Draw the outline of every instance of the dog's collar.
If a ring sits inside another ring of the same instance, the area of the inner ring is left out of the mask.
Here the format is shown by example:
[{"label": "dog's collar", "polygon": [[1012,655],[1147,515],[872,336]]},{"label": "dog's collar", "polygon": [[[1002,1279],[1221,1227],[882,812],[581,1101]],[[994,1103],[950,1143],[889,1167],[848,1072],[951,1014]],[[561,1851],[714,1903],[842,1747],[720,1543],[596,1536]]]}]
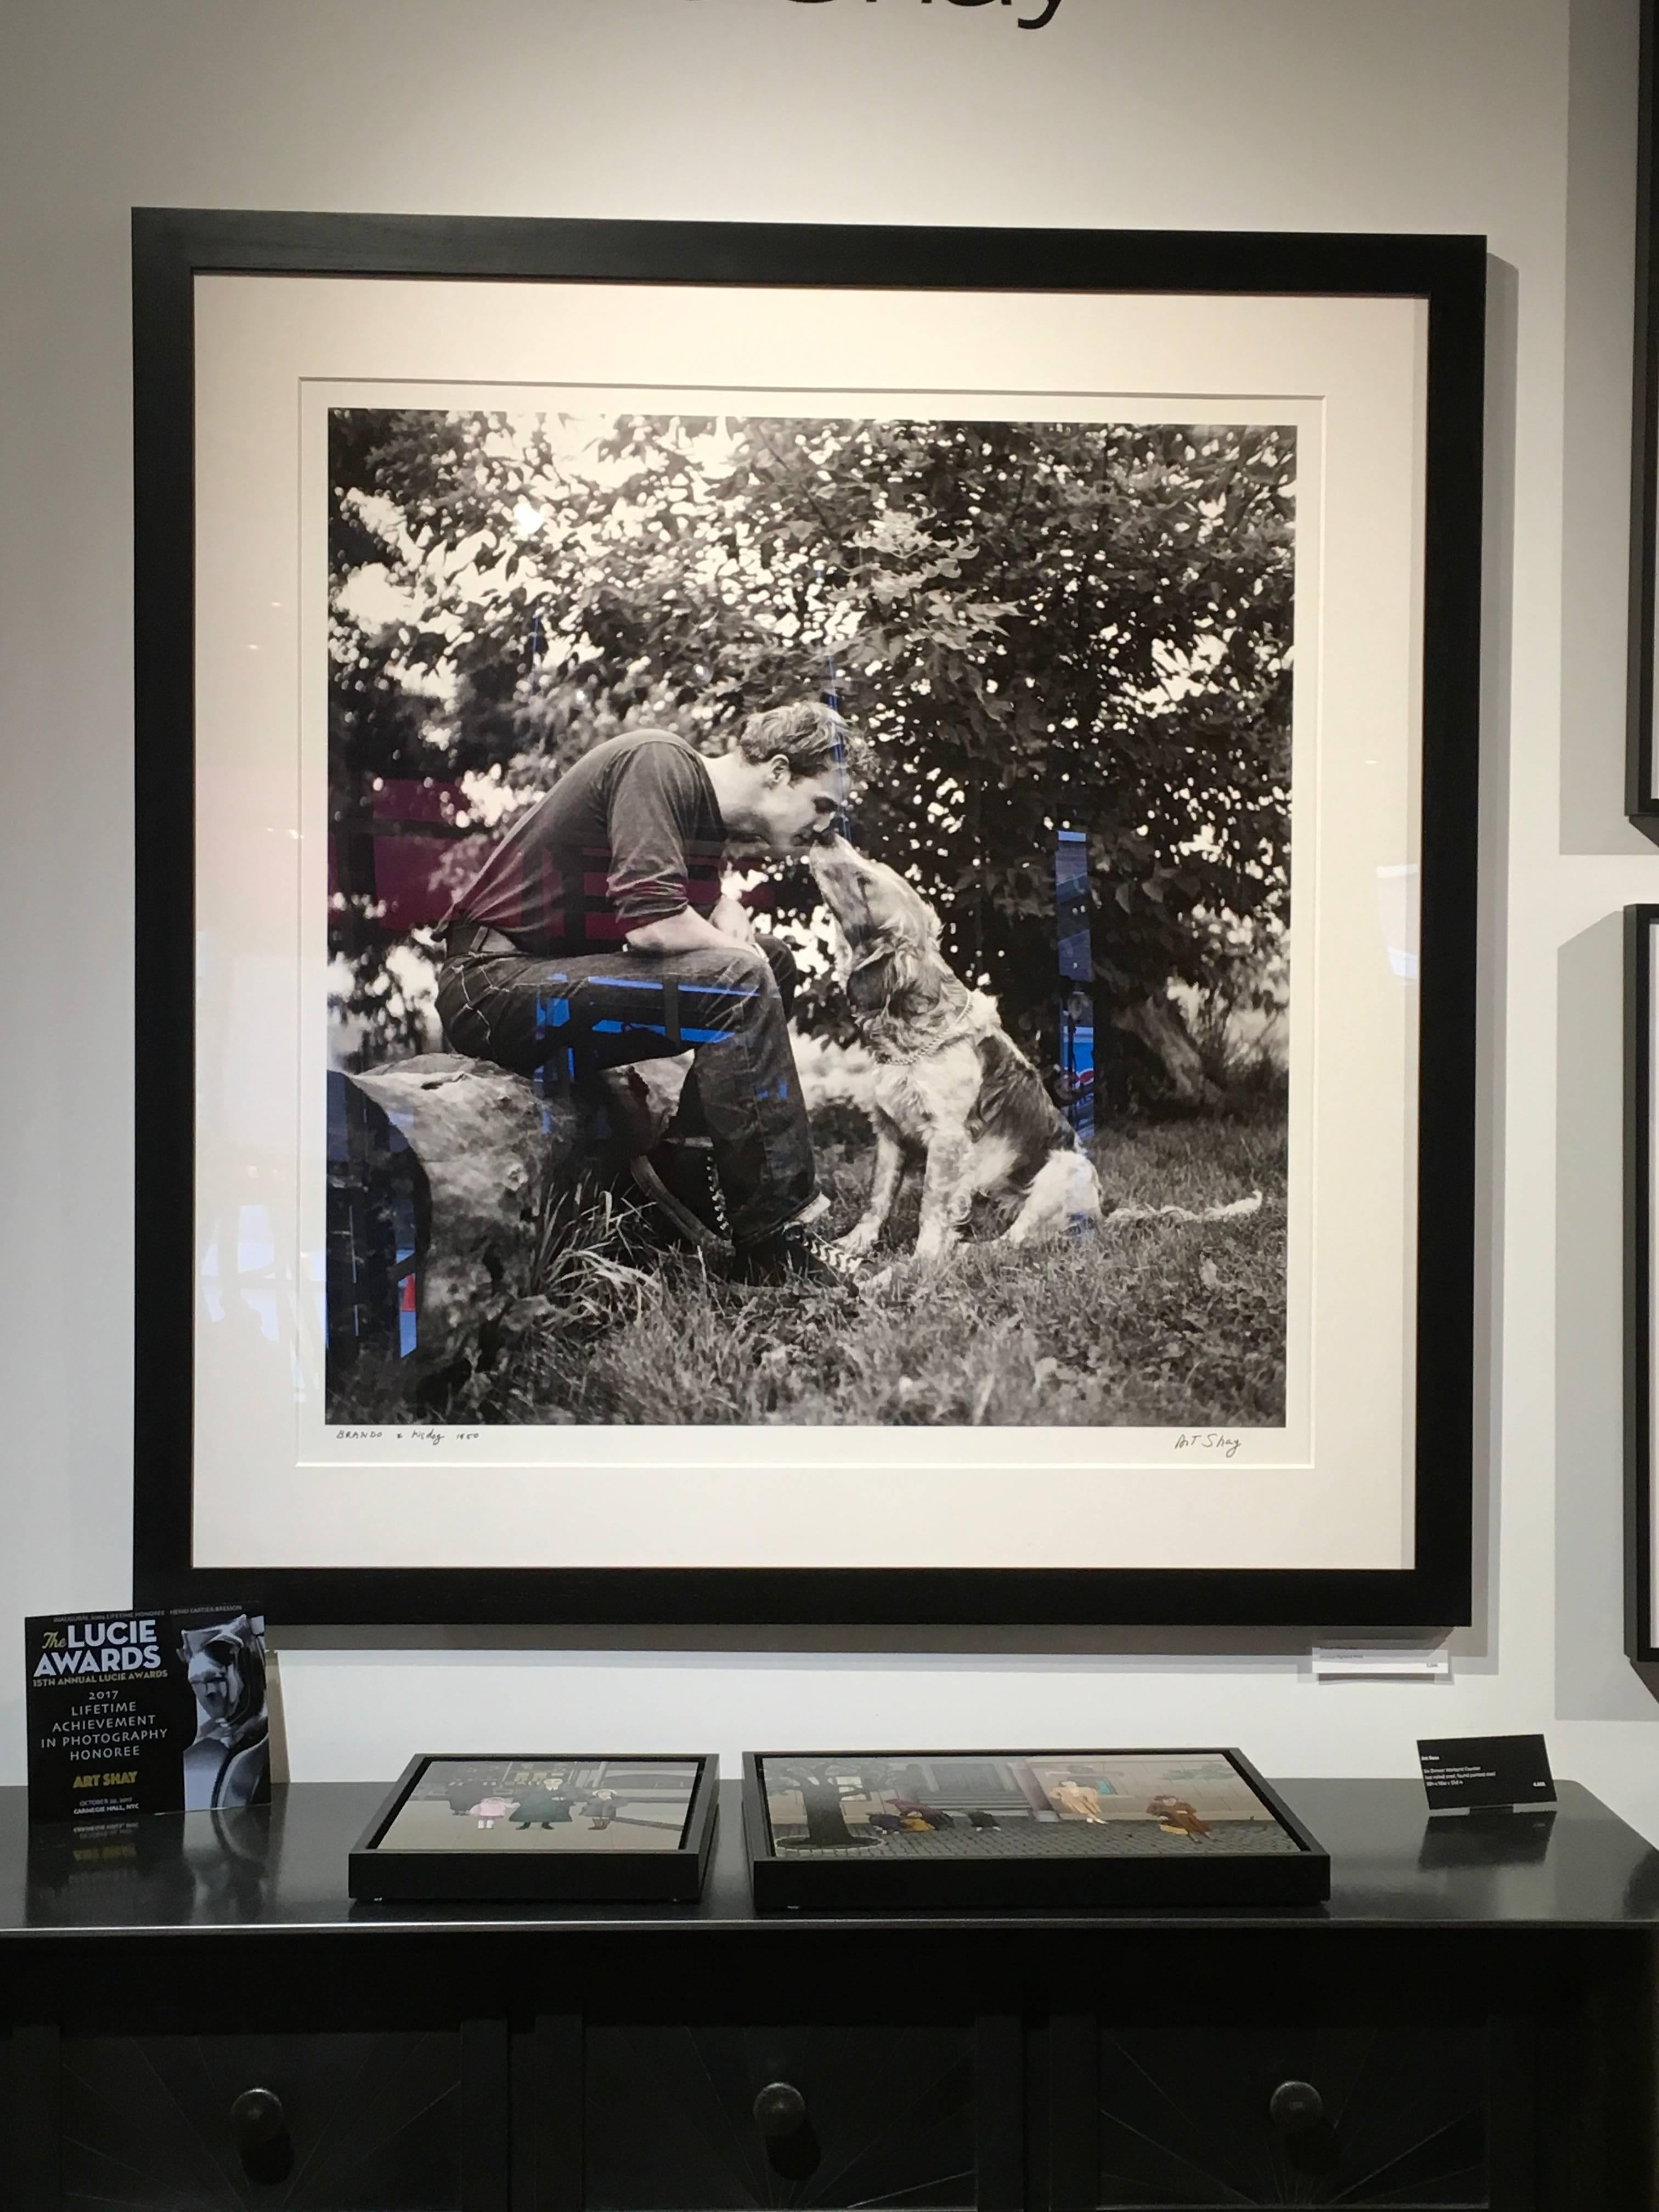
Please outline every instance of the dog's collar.
[{"label": "dog's collar", "polygon": [[931,1057],[972,1034],[979,1027],[976,1010],[971,999],[951,1024],[938,1035],[930,1036],[914,1048],[900,1048],[882,1041],[869,1043],[874,1057],[884,1064],[910,1065]]}]

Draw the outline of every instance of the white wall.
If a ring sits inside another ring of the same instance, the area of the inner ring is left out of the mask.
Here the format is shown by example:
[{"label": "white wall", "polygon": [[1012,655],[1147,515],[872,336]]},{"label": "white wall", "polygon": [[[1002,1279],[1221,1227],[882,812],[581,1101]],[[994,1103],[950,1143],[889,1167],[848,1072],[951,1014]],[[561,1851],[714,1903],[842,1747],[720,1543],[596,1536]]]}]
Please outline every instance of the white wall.
[{"label": "white wall", "polygon": [[1409,1772],[1417,1734],[1547,1727],[1558,1762],[1659,1838],[1659,1708],[1619,1656],[1618,908],[1659,894],[1659,860],[1620,818],[1636,0],[1068,0],[1047,31],[1017,32],[1012,11],[858,0],[12,0],[0,86],[0,846],[5,866],[0,1398],[8,1431],[0,1489],[0,1779],[24,1769],[15,1622],[24,1611],[124,1603],[129,1590],[131,681],[127,210],[133,204],[918,223],[1486,231],[1497,259],[1491,398],[1483,1151],[1487,1164],[1481,1487],[1487,1592],[1481,1625],[1458,1638],[1455,1685],[1315,1686],[1291,1641],[1226,1638],[908,1637],[896,1652],[834,1638],[591,1636],[521,1640],[429,1634],[401,1653],[294,1643],[282,1665],[296,1777],[385,1776],[431,1741],[569,1739],[649,1744],[1115,1737],[1237,1741],[1276,1772]]}]

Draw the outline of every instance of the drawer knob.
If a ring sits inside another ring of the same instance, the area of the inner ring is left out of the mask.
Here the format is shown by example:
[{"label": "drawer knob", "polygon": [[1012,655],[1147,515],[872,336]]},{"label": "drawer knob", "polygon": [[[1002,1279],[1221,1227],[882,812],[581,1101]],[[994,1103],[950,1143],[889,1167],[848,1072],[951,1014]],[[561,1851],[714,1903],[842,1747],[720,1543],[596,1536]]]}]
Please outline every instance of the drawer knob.
[{"label": "drawer knob", "polygon": [[278,2095],[268,2089],[256,2086],[242,2092],[231,2105],[230,2118],[236,2147],[244,2168],[250,2179],[265,2185],[285,2179],[292,2164],[292,2142],[286,2112]]},{"label": "drawer knob", "polygon": [[753,2114],[758,2130],[769,2141],[778,2142],[799,2134],[806,2124],[807,2111],[805,2097],[796,2087],[787,2082],[775,2081],[763,2087],[754,2100]]},{"label": "drawer knob", "polygon": [[1323,2100],[1316,2087],[1304,2081],[1291,2081],[1281,2083],[1272,2094],[1267,2110],[1272,2124],[1286,2136],[1304,2136],[1320,2127],[1324,2118]]}]

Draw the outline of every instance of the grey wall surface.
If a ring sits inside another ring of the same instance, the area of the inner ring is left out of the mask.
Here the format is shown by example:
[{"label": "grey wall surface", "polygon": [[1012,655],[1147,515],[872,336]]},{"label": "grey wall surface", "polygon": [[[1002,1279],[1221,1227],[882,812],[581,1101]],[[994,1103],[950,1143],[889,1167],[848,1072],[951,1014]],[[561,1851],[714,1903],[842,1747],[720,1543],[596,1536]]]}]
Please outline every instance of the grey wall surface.
[{"label": "grey wall surface", "polygon": [[392,1650],[290,1638],[282,1666],[293,1768],[300,1778],[389,1775],[422,1743],[474,1738],[715,1743],[1097,1737],[1236,1741],[1279,1772],[1407,1772],[1419,1734],[1546,1727],[1558,1762],[1659,1836],[1658,1709],[1619,1656],[1618,908],[1659,894],[1659,863],[1620,814],[1637,0],[1067,0],[1048,30],[1019,33],[1013,11],[880,0],[12,0],[0,79],[0,838],[7,885],[0,1337],[7,1442],[0,1468],[0,1780],[22,1776],[21,1682],[3,1658],[24,1611],[122,1603],[128,1595],[131,1149],[131,772],[128,208],[145,204],[866,222],[1483,231],[1495,256],[1488,538],[1483,1082],[1482,1620],[1458,1641],[1452,1686],[1315,1686],[1292,1641],[1231,1638],[911,1637],[864,1649],[854,1637],[553,1635],[501,1639],[428,1632]]}]

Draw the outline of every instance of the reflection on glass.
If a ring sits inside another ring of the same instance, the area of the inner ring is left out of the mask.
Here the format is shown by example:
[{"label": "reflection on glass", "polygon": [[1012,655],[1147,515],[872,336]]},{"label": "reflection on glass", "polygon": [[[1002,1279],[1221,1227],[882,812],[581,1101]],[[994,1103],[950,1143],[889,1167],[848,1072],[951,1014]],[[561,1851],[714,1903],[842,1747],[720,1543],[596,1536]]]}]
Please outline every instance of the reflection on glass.
[{"label": "reflection on glass", "polygon": [[398,1120],[337,1070],[328,1075],[328,1145],[326,1337],[331,1376],[344,1375],[365,1350],[392,1347],[405,1358],[416,1351],[419,1285],[416,1263],[419,1170],[407,1136]]},{"label": "reflection on glass", "polygon": [[1379,918],[1390,970],[1402,981],[1414,982],[1419,976],[1419,869],[1414,862],[1380,866],[1376,870]]},{"label": "reflection on glass", "polygon": [[1256,1855],[1295,1853],[1299,1845],[1232,1763],[1217,1753],[937,1756],[835,1754],[817,1758],[773,1756],[763,1761],[763,1783],[775,1846],[794,1855],[877,1850],[896,1857],[1054,1856],[1186,1856],[1195,1850]]},{"label": "reflection on glass", "polygon": [[681,1849],[701,1762],[623,1758],[432,1759],[424,1769],[376,1848],[384,1851],[551,1852],[555,1853],[672,1852]]},{"label": "reflection on glass", "polygon": [[1058,831],[1055,851],[1056,927],[1060,993],[1060,1033],[1063,1110],[1081,1139],[1092,1137],[1095,1128],[1095,1047],[1092,953],[1089,901],[1087,838],[1084,831],[1065,829]]}]

